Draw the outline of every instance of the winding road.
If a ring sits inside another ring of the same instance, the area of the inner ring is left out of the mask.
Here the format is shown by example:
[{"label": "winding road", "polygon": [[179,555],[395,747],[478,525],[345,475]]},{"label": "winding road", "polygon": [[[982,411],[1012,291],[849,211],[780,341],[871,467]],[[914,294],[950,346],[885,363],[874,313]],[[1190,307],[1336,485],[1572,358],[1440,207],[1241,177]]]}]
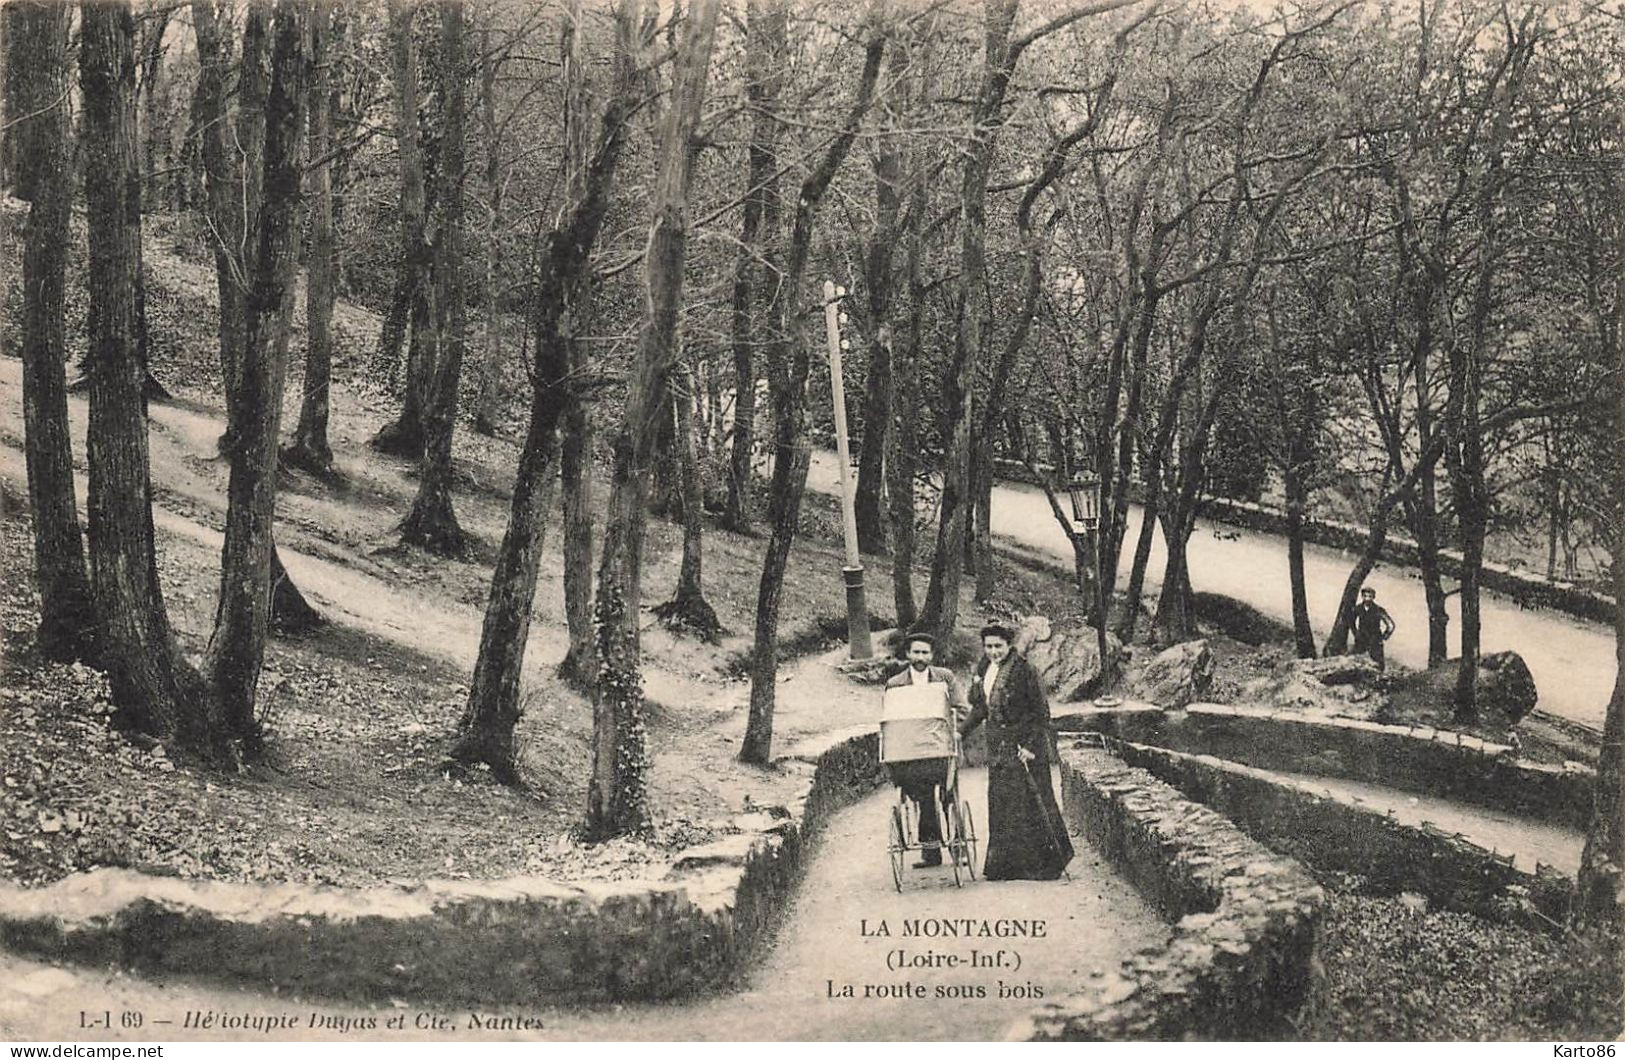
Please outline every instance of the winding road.
[{"label": "winding road", "polygon": [[[1482,651],[1515,650],[1524,658],[1536,682],[1540,709],[1600,730],[1617,671],[1612,628],[1553,611],[1524,609],[1510,599],[1486,592],[1481,600]],[[1201,520],[1188,546],[1193,588],[1237,598],[1290,625],[1291,614],[1287,551],[1285,539]],[[1071,563],[1072,549],[1039,487],[1004,482],[994,487],[991,520],[993,532]],[[1423,668],[1427,657],[1426,606],[1421,582],[1409,568],[1384,564],[1366,579],[1397,624],[1397,631],[1388,646],[1388,657],[1411,668]],[[1306,544],[1305,569],[1309,607],[1318,640],[1328,633],[1353,557],[1339,550]],[[808,486],[838,496],[836,457],[820,451],[814,458]],[[1140,529],[1141,508],[1131,508],[1119,588],[1126,584],[1128,559]],[[1159,584],[1167,557],[1160,533],[1155,537],[1146,577]],[[1453,631],[1459,627],[1458,597],[1449,600]]]}]

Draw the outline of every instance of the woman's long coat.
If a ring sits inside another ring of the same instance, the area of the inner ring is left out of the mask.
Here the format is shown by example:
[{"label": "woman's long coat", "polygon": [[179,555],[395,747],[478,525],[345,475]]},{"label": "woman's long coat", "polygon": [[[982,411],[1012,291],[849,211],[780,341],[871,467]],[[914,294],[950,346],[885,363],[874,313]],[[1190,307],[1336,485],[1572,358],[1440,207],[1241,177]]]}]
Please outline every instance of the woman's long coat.
[{"label": "woman's long coat", "polygon": [[[1052,750],[1049,708],[1040,677],[1030,663],[1013,651],[1004,659],[989,696],[982,687],[989,661],[982,659],[968,693],[972,709],[960,730],[966,735],[985,720],[988,726],[988,830],[984,874],[987,879],[1057,879],[1074,852],[1056,802],[1051,778]],[[1016,752],[1022,746],[1037,757],[1024,766]]]}]

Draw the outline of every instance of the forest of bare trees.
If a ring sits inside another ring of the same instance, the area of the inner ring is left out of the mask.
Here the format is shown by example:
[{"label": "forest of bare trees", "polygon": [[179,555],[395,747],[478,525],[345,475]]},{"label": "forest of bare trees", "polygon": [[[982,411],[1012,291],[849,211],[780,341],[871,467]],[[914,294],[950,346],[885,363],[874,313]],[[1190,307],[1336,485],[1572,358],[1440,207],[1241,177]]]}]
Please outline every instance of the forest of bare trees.
[{"label": "forest of bare trees", "polygon": [[[1345,651],[1342,613],[1319,645],[1303,595],[1303,522],[1312,512],[1364,525],[1343,593],[1349,605],[1392,534],[1414,540],[1430,613],[1429,659],[1460,661],[1453,710],[1474,720],[1483,568],[1496,547],[1527,540],[1550,577],[1593,582],[1624,606],[1625,374],[1620,90],[1625,33],[1617,12],[1582,0],[1230,5],[1137,0],[902,3],[393,0],[351,4],[20,0],[5,5],[5,189],[21,202],[25,311],[8,329],[22,360],[42,652],[106,668],[121,723],[213,764],[251,763],[269,738],[255,700],[272,625],[318,621],[281,564],[273,538],[279,477],[298,469],[334,482],[332,379],[361,376],[392,418],[371,444],[411,464],[417,495],[399,515],[400,546],[493,563],[477,660],[447,757],[521,783],[515,736],[541,559],[550,524],[562,546],[569,678],[593,697],[587,832],[601,839],[639,830],[648,820],[640,632],[654,603],[640,577],[653,505],[684,525],[684,579],[664,612],[681,636],[717,636],[702,559],[706,534],[755,535],[760,542],[743,761],[772,764],[782,588],[801,528],[809,461],[829,436],[828,375],[819,368],[821,281],[848,287],[859,536],[866,552],[891,556],[893,617],[952,644],[964,598],[989,599],[1001,575],[990,520],[995,477],[1015,471],[1039,482],[1074,543],[1076,588],[1101,635],[1172,645],[1197,632],[1186,546],[1209,498],[1273,502],[1287,514],[1296,652]],[[218,288],[218,383],[230,480],[214,631],[201,658],[178,647],[157,577],[145,408],[151,389],[142,281],[142,212],[190,217]],[[1608,704],[1599,798],[1582,877],[1589,916],[1616,912],[1625,844],[1620,822],[1623,688]],[[63,339],[65,247],[88,246],[89,489],[82,548],[65,395],[76,370]],[[469,431],[513,439],[517,455],[504,535],[482,542],[460,523],[458,446]],[[337,298],[375,308],[384,323],[367,350],[339,349],[330,326]],[[1083,475],[1102,484],[1099,528],[1075,528],[1063,512],[1066,483]],[[302,281],[308,343],[290,350],[290,322]],[[1169,557],[1160,586],[1146,577],[1154,537]],[[1443,576],[1443,551],[1460,551],[1460,578]],[[1130,504],[1145,512],[1138,538],[1127,536]],[[301,392],[283,394],[295,352]]]}]

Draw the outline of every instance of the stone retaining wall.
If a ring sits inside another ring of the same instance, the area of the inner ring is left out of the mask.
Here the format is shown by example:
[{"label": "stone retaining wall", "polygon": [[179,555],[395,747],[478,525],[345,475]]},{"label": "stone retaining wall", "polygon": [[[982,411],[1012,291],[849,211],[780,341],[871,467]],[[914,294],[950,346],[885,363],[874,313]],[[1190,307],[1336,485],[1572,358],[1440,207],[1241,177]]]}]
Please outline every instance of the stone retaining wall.
[{"label": "stone retaining wall", "polygon": [[1301,1003],[1309,981],[1313,941],[1325,894],[1295,861],[1270,852],[1213,811],[1193,803],[1147,773],[1102,752],[1065,749],[1061,755],[1063,802],[1069,823],[1126,876],[1177,929],[1166,946],[1141,952],[1113,972],[1099,973],[1077,993],[1047,1003],[1011,1031],[1013,1037],[1032,1040],[1126,1040],[1249,1039],[1290,1036],[1285,1017]]},{"label": "stone retaining wall", "polygon": [[1534,874],[1515,867],[1510,860],[1463,837],[1429,827],[1415,828],[1392,819],[1383,812],[1336,794],[1207,755],[1196,755],[1126,742],[1121,748],[1124,761],[1146,770],[1189,797],[1218,812],[1261,841],[1316,868],[1359,876],[1364,880],[1362,891],[1383,895],[1416,892],[1445,908],[1497,919],[1520,912],[1526,901],[1550,920],[1565,923],[1574,888],[1572,878],[1541,864]]},{"label": "stone retaining wall", "polygon": [[429,881],[413,886],[350,890],[289,884],[250,884],[151,877],[127,870],[99,869],[39,890],[0,886],[0,946],[42,957],[157,972],[216,977],[303,993],[361,1001],[409,998],[446,1002],[509,1003],[663,999],[724,985],[770,933],[786,895],[798,880],[809,843],[831,814],[867,792],[880,781],[873,730],[839,734],[780,763],[806,775],[806,793],[787,808],[735,817],[739,833],[683,852],[659,882],[565,884],[531,876],[487,881]]},{"label": "stone retaining wall", "polygon": [[1461,801],[1582,830],[1589,825],[1596,779],[1595,769],[1580,765],[1554,766],[1520,761],[1510,747],[1447,731],[1327,717],[1312,717],[1244,706],[1193,703],[1185,711],[1166,711],[1154,706],[1133,704],[1112,708],[1083,707],[1056,717],[1055,724],[1061,731],[1098,731],[1127,741],[1227,759],[1259,768],[1353,779]]}]

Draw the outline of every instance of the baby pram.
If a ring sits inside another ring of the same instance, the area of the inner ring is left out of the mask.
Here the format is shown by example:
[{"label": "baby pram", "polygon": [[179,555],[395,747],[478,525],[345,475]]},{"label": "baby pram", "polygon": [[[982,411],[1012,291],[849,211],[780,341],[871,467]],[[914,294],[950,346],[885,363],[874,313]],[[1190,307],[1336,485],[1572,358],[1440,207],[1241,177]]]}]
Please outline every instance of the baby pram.
[{"label": "baby pram", "polygon": [[[912,850],[945,850],[951,862],[956,886],[962,886],[962,874],[975,878],[975,832],[969,805],[960,800],[957,784],[960,742],[946,682],[890,687],[884,693],[880,726],[880,760],[897,790],[897,799],[890,812],[888,851],[895,887],[901,892],[906,854]],[[931,789],[931,804],[925,811],[937,814],[941,842],[920,842],[916,802],[904,794],[904,786]]]}]

